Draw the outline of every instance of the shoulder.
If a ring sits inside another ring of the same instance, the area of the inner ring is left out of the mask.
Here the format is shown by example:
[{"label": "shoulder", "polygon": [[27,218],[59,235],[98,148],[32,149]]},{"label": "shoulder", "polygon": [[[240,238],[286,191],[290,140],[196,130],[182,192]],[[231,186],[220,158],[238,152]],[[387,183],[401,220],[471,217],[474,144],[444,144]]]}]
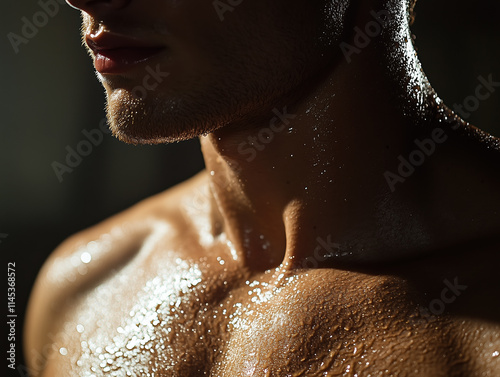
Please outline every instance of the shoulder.
[{"label": "shoulder", "polygon": [[46,360],[50,342],[50,334],[58,331],[64,305],[69,299],[90,289],[111,275],[116,270],[128,264],[139,252],[148,240],[161,238],[165,242],[175,242],[192,227],[191,218],[193,211],[201,212],[206,209],[208,194],[206,187],[206,174],[202,172],[189,180],[161,193],[146,199],[130,208],[68,238],[57,247],[47,260],[39,273],[31,294],[25,324],[25,349],[28,362],[32,369],[39,366],[41,360]]},{"label": "shoulder", "polygon": [[[443,255],[439,258],[431,258],[420,265],[416,262],[392,271],[363,272],[322,269],[308,271],[285,291],[276,311],[284,310],[297,316],[298,331],[302,330],[302,338],[319,340],[315,354],[337,349],[336,358],[352,361],[352,367],[361,366],[362,361],[369,362],[374,373],[378,370],[389,370],[400,376],[412,375],[417,368],[422,376],[449,376],[453,375],[492,376],[500,372],[500,302],[499,285],[492,264],[498,266],[500,250],[498,242],[486,245],[477,245],[466,252]],[[354,348],[361,352],[361,360],[352,354]],[[286,328],[294,331],[293,326]],[[369,350],[363,347],[369,344]]]}]

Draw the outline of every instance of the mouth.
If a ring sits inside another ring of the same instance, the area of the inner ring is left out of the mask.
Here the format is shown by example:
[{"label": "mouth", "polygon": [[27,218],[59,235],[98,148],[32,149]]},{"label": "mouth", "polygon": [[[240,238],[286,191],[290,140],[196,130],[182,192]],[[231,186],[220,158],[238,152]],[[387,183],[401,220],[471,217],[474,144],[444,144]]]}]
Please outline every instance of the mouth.
[{"label": "mouth", "polygon": [[108,33],[100,33],[96,35],[90,34],[86,35],[86,43],[94,55],[94,65],[96,70],[102,74],[118,74],[126,72],[132,69],[137,65],[151,59],[165,50],[166,46],[150,45],[148,42],[120,35]]}]

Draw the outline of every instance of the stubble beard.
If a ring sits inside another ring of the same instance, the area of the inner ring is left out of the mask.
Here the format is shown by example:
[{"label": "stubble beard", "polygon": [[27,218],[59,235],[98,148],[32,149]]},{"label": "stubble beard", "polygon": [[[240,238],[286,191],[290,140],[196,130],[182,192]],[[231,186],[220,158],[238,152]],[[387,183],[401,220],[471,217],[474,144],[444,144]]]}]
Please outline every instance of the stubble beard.
[{"label": "stubble beard", "polygon": [[208,109],[207,102],[200,99],[196,100],[191,100],[185,96],[177,99],[167,99],[152,95],[145,99],[137,98],[130,92],[124,89],[119,89],[108,95],[106,109],[108,121],[112,134],[120,140],[130,144],[161,144],[177,142],[187,140],[210,133],[228,123],[230,119],[221,112],[217,113]]}]

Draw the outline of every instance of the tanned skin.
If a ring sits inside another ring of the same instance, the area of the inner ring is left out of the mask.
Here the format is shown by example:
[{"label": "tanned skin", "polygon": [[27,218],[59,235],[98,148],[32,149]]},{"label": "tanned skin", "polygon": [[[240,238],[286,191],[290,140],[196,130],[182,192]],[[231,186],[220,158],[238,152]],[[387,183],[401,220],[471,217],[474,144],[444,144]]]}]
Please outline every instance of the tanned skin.
[{"label": "tanned skin", "polygon": [[[109,123],[114,135],[129,143],[162,143],[200,137],[207,171],[66,240],[50,257],[39,276],[30,301],[26,329],[26,354],[33,376],[344,376],[495,377],[500,375],[500,294],[497,271],[500,260],[500,141],[461,120],[442,103],[427,81],[414,51],[409,29],[409,5],[404,1],[247,0],[233,3],[231,11],[217,13],[211,0],[72,0],[68,3],[82,10],[84,37],[115,34],[166,48],[153,57],[119,73],[98,75],[107,93]],[[170,74],[143,98],[132,95],[135,87],[142,85],[148,66]],[[344,54],[346,45],[355,46],[357,28],[363,30],[372,21],[381,26],[364,47]],[[399,165],[410,158],[417,163],[398,173]]]}]

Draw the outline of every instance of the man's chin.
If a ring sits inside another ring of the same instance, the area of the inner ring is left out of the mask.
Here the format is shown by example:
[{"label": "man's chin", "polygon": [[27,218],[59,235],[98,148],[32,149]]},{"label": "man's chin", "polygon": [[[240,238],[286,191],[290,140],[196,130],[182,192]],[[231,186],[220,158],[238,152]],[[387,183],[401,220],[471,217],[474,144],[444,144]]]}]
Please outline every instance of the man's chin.
[{"label": "man's chin", "polygon": [[119,139],[119,140],[128,144],[137,145],[152,145],[165,144],[177,142],[188,139],[190,138],[172,137],[151,137],[146,135],[128,132],[123,130],[118,127],[114,127],[111,124],[111,129],[112,135]]},{"label": "man's chin", "polygon": [[177,142],[191,139],[211,132],[217,128],[206,122],[207,117],[195,116],[196,112],[190,111],[181,111],[178,101],[167,102],[156,99],[144,99],[136,98],[123,89],[109,97],[107,105],[107,116],[112,134],[123,142],[136,145],[141,144],[161,144]]},{"label": "man's chin", "polygon": [[131,126],[129,122],[124,122],[122,118],[116,119],[108,115],[110,129],[113,136],[119,139],[119,140],[128,144],[139,145],[152,145],[172,143],[191,139],[198,136],[196,133],[185,133],[171,132],[167,134],[163,133],[154,133],[149,130],[155,126],[146,120],[134,120],[132,126]]}]

